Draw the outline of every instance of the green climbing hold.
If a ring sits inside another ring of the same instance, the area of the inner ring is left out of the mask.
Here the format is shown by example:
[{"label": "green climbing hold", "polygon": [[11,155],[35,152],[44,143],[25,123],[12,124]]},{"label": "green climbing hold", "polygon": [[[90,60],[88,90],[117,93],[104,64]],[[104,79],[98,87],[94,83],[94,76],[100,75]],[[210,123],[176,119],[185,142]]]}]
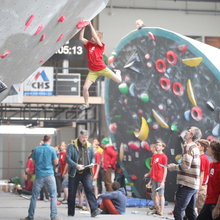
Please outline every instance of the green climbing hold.
[{"label": "green climbing hold", "polygon": [[118,86],[120,93],[125,94],[127,94],[129,91],[129,89],[126,83],[122,83]]},{"label": "green climbing hold", "polygon": [[177,131],[177,125],[174,123],[172,123],[171,126],[171,130],[173,131]]},{"label": "green climbing hold", "polygon": [[152,118],[150,116],[147,120],[148,123],[151,123],[152,122]]},{"label": "green climbing hold", "polygon": [[140,97],[141,101],[145,103],[147,103],[149,101],[149,97],[147,93],[142,93]]}]

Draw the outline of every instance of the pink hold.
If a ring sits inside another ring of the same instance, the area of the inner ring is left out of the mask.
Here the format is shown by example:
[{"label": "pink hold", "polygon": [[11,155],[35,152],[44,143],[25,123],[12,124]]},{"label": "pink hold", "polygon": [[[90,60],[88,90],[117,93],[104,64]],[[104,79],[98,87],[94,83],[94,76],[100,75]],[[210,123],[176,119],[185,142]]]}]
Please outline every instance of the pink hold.
[{"label": "pink hold", "polygon": [[87,26],[90,22],[88,21],[84,21],[83,20],[79,21],[76,25],[77,29],[81,29]]},{"label": "pink hold", "polygon": [[45,40],[45,38],[46,34],[45,33],[41,36],[40,41],[41,42]]},{"label": "pink hold", "polygon": [[145,59],[149,59],[150,58],[150,54],[149,53],[145,55]]},{"label": "pink hold", "polygon": [[58,20],[58,22],[64,22],[65,18],[65,16],[61,16]]},{"label": "pink hold", "polygon": [[117,130],[117,124],[115,123],[111,123],[109,126],[109,128],[110,132],[115,133]]},{"label": "pink hold", "polygon": [[150,68],[152,67],[152,63],[151,62],[147,62],[147,67]]},{"label": "pink hold", "polygon": [[130,81],[130,77],[129,76],[125,76],[125,82],[126,82]]},{"label": "pink hold", "polygon": [[155,37],[153,33],[152,32],[148,32],[148,36],[153,40],[155,40]]},{"label": "pink hold", "polygon": [[139,142],[136,142],[130,141],[128,144],[129,147],[134,150],[139,150],[140,149],[140,145]]},{"label": "pink hold", "polygon": [[143,114],[144,113],[142,109],[139,109],[138,112],[139,114]]},{"label": "pink hold", "polygon": [[31,15],[28,20],[27,20],[25,24],[25,28],[24,31],[28,28],[34,19],[35,15]]},{"label": "pink hold", "polygon": [[134,181],[138,179],[139,178],[135,175],[133,173],[130,177],[132,181],[133,180]]},{"label": "pink hold", "polygon": [[45,61],[42,59],[41,58],[40,63],[43,63]]},{"label": "pink hold", "polygon": [[151,150],[150,146],[147,141],[142,141],[141,143],[141,147],[150,152]]},{"label": "pink hold", "polygon": [[164,106],[161,104],[158,106],[159,110],[164,110]]},{"label": "pink hold", "polygon": [[160,127],[156,124],[154,124],[153,127],[154,130],[156,130]]},{"label": "pink hold", "polygon": [[7,50],[5,53],[0,56],[2,59],[3,59],[8,56],[11,52],[10,50]]},{"label": "pink hold", "polygon": [[39,25],[35,33],[33,34],[36,35],[42,31],[43,27],[43,25]]},{"label": "pink hold", "polygon": [[64,33],[60,34],[60,35],[57,40],[56,42],[60,41],[64,36]]}]

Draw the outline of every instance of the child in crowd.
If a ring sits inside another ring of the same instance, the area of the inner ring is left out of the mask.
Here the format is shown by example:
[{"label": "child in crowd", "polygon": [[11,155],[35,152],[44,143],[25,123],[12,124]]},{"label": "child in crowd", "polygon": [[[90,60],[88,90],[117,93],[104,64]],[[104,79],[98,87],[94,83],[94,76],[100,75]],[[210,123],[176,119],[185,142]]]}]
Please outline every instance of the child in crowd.
[{"label": "child in crowd", "polygon": [[220,169],[220,141],[218,140],[212,140],[207,150],[208,154],[208,155],[212,157],[213,161],[210,165],[209,177],[207,191],[207,195],[204,206],[203,207],[198,217],[197,216],[197,220],[220,220]]},{"label": "child in crowd", "polygon": [[209,160],[205,153],[207,149],[209,146],[209,141],[204,139],[202,139],[197,142],[200,152],[200,187],[197,194],[196,205],[197,210],[198,214],[199,214],[204,204],[206,197],[207,187],[209,171]]},{"label": "child in crowd", "polygon": [[102,199],[102,204],[101,202],[100,209],[103,211],[100,213],[105,214],[125,214],[126,204],[126,199],[125,192],[124,188],[120,188],[120,184],[117,182],[113,182],[112,185],[113,192],[107,192],[98,196]]},{"label": "child in crowd", "polygon": [[106,66],[103,60],[103,57],[105,45],[102,41],[103,37],[103,33],[95,30],[91,22],[89,24],[91,32],[92,37],[90,41],[85,38],[84,39],[84,34],[85,28],[82,29],[80,33],[79,39],[85,46],[87,50],[88,64],[89,72],[83,87],[83,95],[85,103],[84,105],[80,106],[81,111],[89,108],[89,89],[99,76],[103,75],[104,76],[111,79],[116,82],[119,83],[122,81],[121,76],[121,72],[117,70],[116,74],[113,72],[108,68]]},{"label": "child in crowd", "polygon": [[152,185],[152,194],[155,208],[156,208],[155,214],[158,215],[162,216],[164,211],[164,205],[165,201],[164,194],[165,183],[167,174],[167,164],[168,160],[167,156],[163,153],[164,148],[166,147],[165,143],[161,142],[162,141],[157,141],[155,148],[157,153],[153,154],[151,162],[151,169],[148,175],[147,174],[144,176],[149,176],[151,177]]}]

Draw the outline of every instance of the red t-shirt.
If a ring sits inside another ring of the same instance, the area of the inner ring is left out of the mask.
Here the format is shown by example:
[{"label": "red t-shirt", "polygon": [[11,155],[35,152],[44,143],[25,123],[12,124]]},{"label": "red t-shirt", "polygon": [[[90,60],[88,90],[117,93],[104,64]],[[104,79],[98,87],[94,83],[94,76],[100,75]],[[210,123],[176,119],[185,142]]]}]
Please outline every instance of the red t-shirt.
[{"label": "red t-shirt", "polygon": [[207,195],[206,199],[205,204],[216,204],[218,200],[218,198],[220,194],[220,162],[214,162],[210,163],[209,180],[208,179]]},{"label": "red t-shirt", "polygon": [[[100,164],[101,162],[102,154],[100,152],[96,152],[95,155],[95,162],[96,164]],[[95,165],[93,171],[94,175],[95,174],[97,169],[97,165]]]},{"label": "red t-shirt", "polygon": [[63,175],[64,170],[66,163],[66,151],[62,151],[64,152],[60,152],[59,156],[60,170],[60,174]]},{"label": "red t-shirt", "polygon": [[26,169],[28,173],[33,174],[35,173],[35,166],[32,159],[28,159],[26,165]]},{"label": "red t-shirt", "polygon": [[200,166],[200,170],[203,171],[204,171],[204,176],[202,185],[206,185],[208,183],[209,167],[209,163],[210,163],[207,156],[205,154],[201,154],[203,155],[200,155],[200,162],[201,160]]},{"label": "red t-shirt", "polygon": [[103,60],[103,57],[105,45],[103,42],[101,47],[97,44],[95,44],[90,41],[88,41],[86,45],[83,46],[87,49],[88,67],[89,69],[93,71],[98,71],[102,70],[106,68],[106,66]]},{"label": "red t-shirt", "polygon": [[164,153],[160,154],[155,154],[152,156],[151,165],[151,177],[154,181],[158,182],[162,182],[164,174],[164,167],[160,166],[159,164],[167,165],[168,158],[167,157]]}]

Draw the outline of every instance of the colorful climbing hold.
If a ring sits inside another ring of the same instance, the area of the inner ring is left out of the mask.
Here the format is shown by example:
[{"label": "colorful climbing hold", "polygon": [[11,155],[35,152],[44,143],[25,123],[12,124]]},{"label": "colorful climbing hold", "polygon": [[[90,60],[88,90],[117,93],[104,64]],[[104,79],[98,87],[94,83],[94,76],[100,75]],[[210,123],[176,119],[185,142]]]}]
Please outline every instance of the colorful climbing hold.
[{"label": "colorful climbing hold", "polygon": [[60,18],[59,16],[58,22],[64,22],[65,18],[65,16],[61,16]]},{"label": "colorful climbing hold", "polygon": [[117,124],[116,123],[112,123],[109,125],[109,129],[111,133],[115,133],[117,130]]},{"label": "colorful climbing hold", "polygon": [[192,104],[193,106],[197,106],[197,103],[195,98],[194,93],[192,86],[191,80],[189,78],[187,81],[187,92],[188,98]]},{"label": "colorful climbing hold", "polygon": [[167,68],[165,61],[161,59],[158,59],[156,62],[155,67],[156,65],[156,70],[160,73],[162,74],[166,72],[166,68]]},{"label": "colorful climbing hold", "polygon": [[152,157],[150,157],[146,159],[145,162],[146,167],[150,170],[151,168],[151,164],[150,166]]},{"label": "colorful climbing hold", "polygon": [[191,110],[191,116],[194,120],[199,121],[202,119],[202,115],[203,115],[202,111],[198,106],[194,106]]},{"label": "colorful climbing hold", "polygon": [[147,139],[148,137],[149,132],[149,128],[146,120],[143,116],[141,119],[142,119],[141,123],[141,127],[139,131],[134,131],[134,134],[137,139],[138,137],[138,139],[143,141]]},{"label": "colorful climbing hold", "polygon": [[127,84],[124,82],[122,83],[118,86],[120,93],[125,94],[127,94],[129,91]]},{"label": "colorful climbing hold", "polygon": [[40,41],[41,42],[45,40],[45,38],[46,34],[45,33],[41,36]]},{"label": "colorful climbing hold", "polygon": [[184,112],[184,116],[185,120],[189,121],[190,119],[190,110],[188,110]]},{"label": "colorful climbing hold", "polygon": [[35,35],[36,35],[42,31],[43,27],[43,25],[39,25],[37,29],[34,34]]},{"label": "colorful climbing hold", "polygon": [[83,20],[79,21],[76,25],[77,29],[81,29],[87,26],[90,22],[88,21],[84,21]]},{"label": "colorful climbing hold", "polygon": [[212,133],[212,135],[216,137],[218,137],[220,134],[220,124],[218,124],[213,128]]},{"label": "colorful climbing hold", "polygon": [[202,63],[203,58],[201,57],[196,57],[194,58],[182,59],[182,63],[183,63],[188,66],[192,67],[196,67],[196,66],[200,65],[201,61]]},{"label": "colorful climbing hold", "polygon": [[141,147],[146,150],[150,152],[151,150],[149,143],[146,141],[142,141],[141,143]]},{"label": "colorful climbing hold", "polygon": [[188,49],[188,45],[184,44],[182,45],[178,45],[178,50],[182,53],[186,52]]},{"label": "colorful climbing hold", "polygon": [[152,32],[148,32],[148,36],[153,40],[155,40],[155,37],[153,33]]},{"label": "colorful climbing hold", "polygon": [[128,144],[129,147],[134,150],[139,150],[140,148],[140,144],[141,143],[137,142],[130,141]]},{"label": "colorful climbing hold", "polygon": [[177,96],[182,96],[184,93],[184,88],[180,82],[174,82],[172,86],[173,93]]},{"label": "colorful climbing hold", "polygon": [[173,66],[177,64],[178,58],[177,60],[177,56],[175,52],[170,50],[170,51],[167,52],[166,57],[167,62]]},{"label": "colorful climbing hold", "polygon": [[11,52],[11,50],[7,50],[6,52],[1,55],[0,56],[2,59],[6,58]]},{"label": "colorful climbing hold", "polygon": [[150,99],[147,93],[145,92],[140,95],[140,100],[145,103],[149,102]]},{"label": "colorful climbing hold", "polygon": [[171,130],[173,131],[177,131],[177,125],[174,123],[172,123],[171,126]]},{"label": "colorful climbing hold", "polygon": [[62,40],[63,36],[64,38],[64,33],[60,34],[60,35],[56,41],[57,42],[61,40]]},{"label": "colorful climbing hold", "polygon": [[170,80],[169,79],[165,77],[161,77],[160,80],[160,85],[162,89],[166,90],[166,91],[170,89],[171,85]]},{"label": "colorful climbing hold", "polygon": [[165,128],[169,128],[169,126],[162,117],[163,116],[160,116],[153,108],[152,110],[153,116],[154,118],[161,127]]},{"label": "colorful climbing hold", "polygon": [[34,14],[30,16],[28,20],[27,20],[25,24],[25,28],[24,31],[26,31],[26,29],[30,26],[33,21],[35,17],[35,15]]}]

